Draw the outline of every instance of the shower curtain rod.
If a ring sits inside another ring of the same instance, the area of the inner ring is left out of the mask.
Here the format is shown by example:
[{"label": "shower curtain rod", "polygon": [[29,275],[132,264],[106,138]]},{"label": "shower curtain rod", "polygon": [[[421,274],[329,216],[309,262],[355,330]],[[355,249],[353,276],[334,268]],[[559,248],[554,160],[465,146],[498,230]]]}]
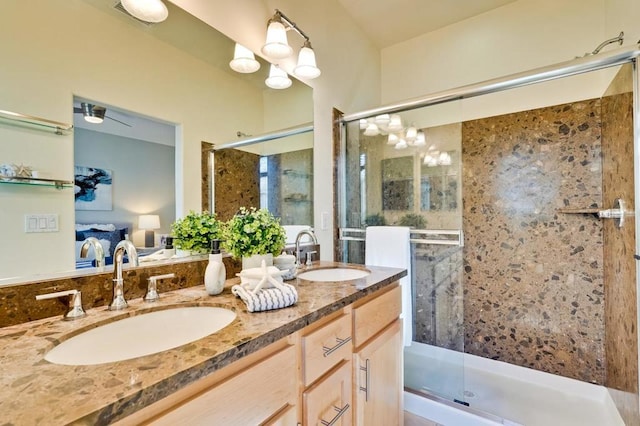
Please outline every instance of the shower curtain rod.
[{"label": "shower curtain rod", "polygon": [[254,136],[247,137],[215,147],[214,150],[219,150],[231,148],[235,148],[248,145],[272,140],[309,132],[313,131],[314,127],[312,122],[309,122],[296,126]]},{"label": "shower curtain rod", "polygon": [[538,68],[528,71],[513,74],[432,94],[396,103],[343,116],[340,122],[345,123],[382,114],[395,113],[461,99],[465,99],[541,82],[547,81],[588,72],[632,61],[636,57],[640,56],[640,43],[630,47],[624,47],[590,56],[582,57],[552,65]]}]

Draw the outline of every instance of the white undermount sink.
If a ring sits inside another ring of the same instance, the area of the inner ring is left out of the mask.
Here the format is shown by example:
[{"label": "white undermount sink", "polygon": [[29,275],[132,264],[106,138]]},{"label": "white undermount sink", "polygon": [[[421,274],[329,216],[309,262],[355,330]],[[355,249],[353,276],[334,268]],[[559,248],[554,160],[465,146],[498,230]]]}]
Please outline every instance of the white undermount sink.
[{"label": "white undermount sink", "polygon": [[44,359],[52,363],[67,365],[93,365],[126,360],[156,353],[170,349],[195,341],[222,329],[231,323],[236,317],[235,312],[224,308],[203,306],[193,306],[191,307],[176,307],[147,313],[122,319],[91,329],[62,342],[47,353]]},{"label": "white undermount sink", "polygon": [[363,278],[369,275],[370,271],[352,268],[339,267],[337,268],[329,268],[317,269],[304,272],[298,274],[297,277],[305,280],[325,282],[344,281],[353,280]]}]

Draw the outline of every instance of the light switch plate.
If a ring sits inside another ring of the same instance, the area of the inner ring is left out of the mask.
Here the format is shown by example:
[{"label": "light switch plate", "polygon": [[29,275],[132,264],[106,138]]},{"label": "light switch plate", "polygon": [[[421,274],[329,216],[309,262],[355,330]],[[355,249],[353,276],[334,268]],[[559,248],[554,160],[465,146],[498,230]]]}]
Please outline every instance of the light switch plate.
[{"label": "light switch plate", "polygon": [[57,232],[59,231],[58,222],[58,214],[28,214],[24,216],[25,220],[25,233],[36,233]]}]

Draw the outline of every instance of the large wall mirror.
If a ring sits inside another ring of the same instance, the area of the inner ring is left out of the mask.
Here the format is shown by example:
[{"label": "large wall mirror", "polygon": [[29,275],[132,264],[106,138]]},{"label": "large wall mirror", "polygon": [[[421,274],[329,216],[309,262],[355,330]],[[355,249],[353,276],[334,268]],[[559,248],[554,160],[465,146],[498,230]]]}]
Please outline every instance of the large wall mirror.
[{"label": "large wall mirror", "polygon": [[[0,5],[0,37],[21,42],[0,45],[3,62],[10,64],[0,70],[0,108],[76,125],[74,131],[64,136],[0,123],[0,137],[7,142],[0,147],[0,164],[29,165],[43,177],[69,180],[101,170],[111,174],[110,207],[88,208],[78,201],[79,186],[60,188],[0,184],[0,227],[7,243],[0,250],[0,285],[64,275],[77,268],[76,224],[101,224],[128,225],[129,238],[138,246],[144,246],[144,231],[138,227],[139,215],[155,214],[161,218],[156,235],[168,234],[176,217],[201,208],[201,142],[207,142],[217,147],[235,140],[239,135],[261,134],[313,121],[312,89],[292,77],[293,85],[284,91],[265,87],[269,64],[259,58],[261,69],[255,74],[238,74],[227,66],[233,56],[234,42],[208,25],[168,2],[169,18],[160,24],[144,25],[124,13],[113,0],[37,0],[36,5],[18,0],[7,0]],[[257,156],[268,169],[258,176],[279,180],[281,191],[262,196],[263,202],[286,224],[313,223],[312,175],[313,133],[237,148],[236,151]],[[25,233],[25,216],[34,214],[56,215],[58,232]],[[83,120],[82,103],[107,107],[103,124],[90,124]],[[224,210],[225,200],[220,193],[212,199],[211,210]],[[93,268],[78,273],[96,273]]]},{"label": "large wall mirror", "polygon": [[211,150],[210,172],[212,193],[209,209],[215,212],[219,219],[227,220],[233,216],[241,206],[267,209],[279,219],[287,232],[287,243],[294,243],[297,232],[304,228],[311,228],[313,224],[313,133],[313,127],[310,123],[285,130],[221,145]]}]

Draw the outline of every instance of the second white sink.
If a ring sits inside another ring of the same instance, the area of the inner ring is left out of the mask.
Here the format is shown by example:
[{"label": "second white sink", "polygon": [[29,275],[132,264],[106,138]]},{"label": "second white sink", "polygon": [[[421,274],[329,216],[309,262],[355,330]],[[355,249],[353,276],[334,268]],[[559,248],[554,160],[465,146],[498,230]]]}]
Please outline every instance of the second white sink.
[{"label": "second white sink", "polygon": [[236,313],[230,310],[218,307],[196,306],[194,307],[179,307],[156,311],[122,319],[88,330],[57,345],[45,355],[45,360],[56,364],[71,365],[93,365],[126,360],[156,353],[170,349],[195,341],[222,329],[231,323],[236,318]]},{"label": "second white sink", "polygon": [[305,280],[326,282],[345,281],[363,278],[369,275],[370,271],[352,268],[337,267],[339,268],[329,268],[319,269],[303,272],[298,274],[297,277]]}]

